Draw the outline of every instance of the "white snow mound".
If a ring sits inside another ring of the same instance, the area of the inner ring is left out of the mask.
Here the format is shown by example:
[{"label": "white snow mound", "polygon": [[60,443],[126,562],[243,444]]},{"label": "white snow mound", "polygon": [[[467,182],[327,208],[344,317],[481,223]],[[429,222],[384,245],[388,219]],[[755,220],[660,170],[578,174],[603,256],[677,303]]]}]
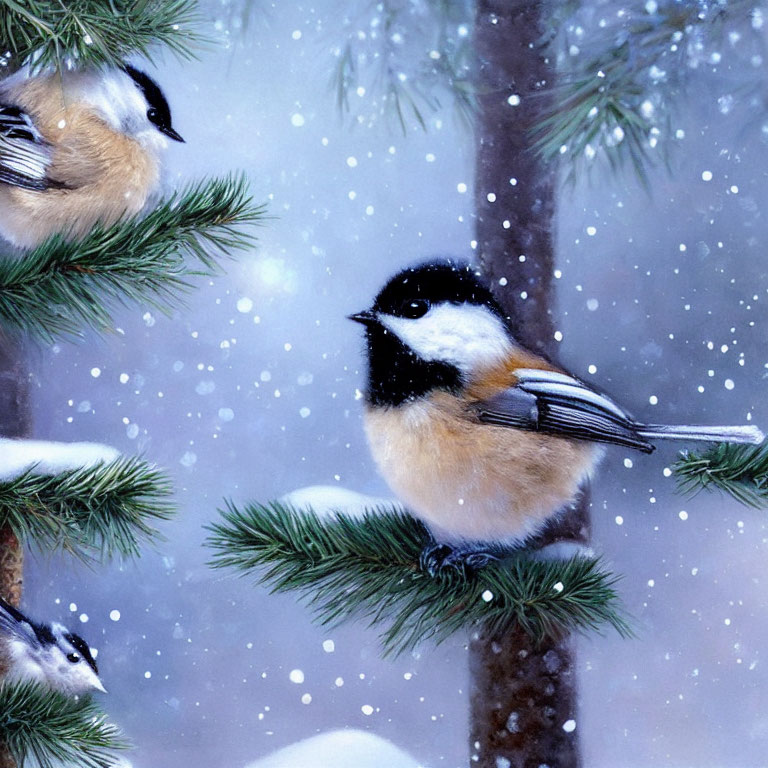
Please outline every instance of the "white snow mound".
[{"label": "white snow mound", "polygon": [[310,509],[320,517],[329,517],[339,512],[356,517],[361,517],[366,510],[371,511],[382,509],[404,511],[403,505],[397,499],[370,496],[338,486],[315,485],[297,489],[285,495],[279,499],[281,503],[305,511]]},{"label": "white snow mound", "polygon": [[120,456],[119,451],[108,445],[86,442],[77,442],[71,443],[20,439],[0,438],[0,481],[12,480],[34,466],[34,473],[38,475],[57,474],[64,471],[94,466],[100,462],[111,462]]},{"label": "white snow mound", "polygon": [[390,742],[373,734],[358,730],[336,730],[306,739],[284,748],[264,758],[248,764],[245,768],[427,768]]}]

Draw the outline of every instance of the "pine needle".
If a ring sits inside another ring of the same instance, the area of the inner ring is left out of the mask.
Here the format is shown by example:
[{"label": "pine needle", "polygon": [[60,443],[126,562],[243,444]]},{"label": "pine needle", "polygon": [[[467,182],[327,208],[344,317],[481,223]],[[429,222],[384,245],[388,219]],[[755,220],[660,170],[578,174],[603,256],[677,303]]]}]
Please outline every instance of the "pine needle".
[{"label": "pine needle", "polygon": [[44,551],[65,550],[86,561],[105,562],[117,556],[124,558],[139,557],[141,541],[157,541],[161,538],[152,523],[169,519],[176,509],[169,499],[172,493],[171,482],[164,473],[141,459],[134,457],[122,457],[112,462],[98,464],[93,467],[66,471],[53,475],[38,475],[33,468],[14,479],[0,482],[0,527],[7,524],[19,539]]},{"label": "pine needle", "polygon": [[245,575],[254,572],[259,582],[270,584],[274,591],[296,591],[306,600],[320,623],[335,625],[354,617],[365,619],[371,627],[385,625],[381,637],[385,654],[400,654],[429,639],[439,643],[458,631],[482,623],[499,634],[519,625],[536,641],[561,637],[572,631],[598,630],[607,623],[623,636],[630,635],[615,589],[616,577],[602,569],[598,559],[577,557],[565,562],[535,560],[521,553],[477,571],[443,570],[433,577],[420,566],[420,554],[432,540],[426,527],[410,516],[396,511],[376,510],[359,519],[341,514],[323,521],[311,512],[298,511],[275,502],[267,505],[250,504],[241,509],[230,503],[221,511],[223,521],[210,525],[207,545],[215,551],[211,567],[232,569]]},{"label": "pine needle", "polygon": [[[475,8],[468,0],[431,0],[417,4],[388,0],[369,1],[351,5],[339,24],[344,41],[333,49],[336,59],[330,83],[340,114],[350,114],[355,103],[356,121],[373,122],[378,119],[397,125],[404,136],[413,124],[426,132],[429,117],[442,108],[444,100],[452,104],[459,119],[467,128],[472,126],[476,110],[476,93],[471,78],[473,55],[469,32]],[[376,33],[360,36],[359,29],[376,28]]]},{"label": "pine needle", "polygon": [[717,444],[701,453],[689,451],[681,453],[681,457],[671,468],[677,480],[679,490],[684,493],[693,494],[706,490],[718,489],[745,505],[761,509],[768,509],[768,441],[758,445]]},{"label": "pine needle", "polygon": [[241,231],[241,227],[258,223],[265,217],[265,208],[251,203],[245,180],[237,175],[193,184],[168,198],[145,216],[124,220],[109,228],[97,227],[81,240],[69,241],[60,236],[54,237],[18,259],[0,259],[0,324],[8,331],[27,334],[47,343],[63,337],[79,336],[87,326],[101,332],[114,327],[109,304],[146,303],[165,313],[181,303],[179,296],[190,289],[189,277],[215,274],[218,270],[217,260],[235,249],[245,249],[254,243],[254,236]]},{"label": "pine needle", "polygon": [[[547,92],[549,104],[533,132],[534,148],[544,160],[553,161],[564,155],[569,159],[569,177],[572,182],[581,168],[602,155],[614,171],[629,162],[641,182],[648,187],[647,170],[659,160],[666,162],[672,141],[670,123],[678,103],[684,99],[688,83],[706,55],[717,52],[726,31],[736,31],[747,42],[752,14],[757,4],[754,0],[732,0],[710,4],[661,0],[652,7],[638,3],[612,15],[580,3],[552,3],[551,55],[559,61],[559,83]],[[762,45],[757,33],[752,33],[756,45]]]},{"label": "pine needle", "polygon": [[120,759],[113,753],[129,748],[118,728],[107,720],[106,715],[87,697],[76,699],[37,684],[28,682],[0,684],[0,743],[8,748],[19,768],[30,763],[43,768],[61,768],[66,765],[81,768],[109,768],[118,764]]},{"label": "pine needle", "polygon": [[200,23],[196,0],[58,0],[0,0],[0,40],[19,63],[32,63],[36,68],[51,65],[62,67],[65,59],[81,65],[103,65],[120,66],[129,55],[137,54],[151,60],[154,47],[160,45],[167,47],[181,58],[192,58],[196,49],[209,41],[193,28]]}]

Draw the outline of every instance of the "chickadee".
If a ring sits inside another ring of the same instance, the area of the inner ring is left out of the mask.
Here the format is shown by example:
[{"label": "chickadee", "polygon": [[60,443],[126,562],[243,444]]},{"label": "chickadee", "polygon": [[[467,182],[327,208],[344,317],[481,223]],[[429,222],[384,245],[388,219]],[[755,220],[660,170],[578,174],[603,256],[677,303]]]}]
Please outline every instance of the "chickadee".
[{"label": "chickadee", "polygon": [[641,425],[612,400],[521,345],[500,306],[468,265],[440,262],[406,269],[392,278],[379,293],[370,309],[349,317],[367,327],[368,377],[364,423],[372,454],[385,479],[410,510],[430,527],[437,541],[459,548],[485,543],[518,546],[541,529],[546,520],[576,498],[580,484],[590,475],[603,451],[600,444],[616,444],[649,453],[655,449],[650,440],[667,439],[760,443],[764,436],[755,426],[723,427]]},{"label": "chickadee", "polygon": [[7,679],[14,681],[35,681],[68,695],[81,695],[96,691],[107,693],[98,676],[98,669],[88,644],[78,635],[70,632],[60,624],[36,624],[0,597],[0,667],[5,660],[8,666]]},{"label": "chickadee", "polygon": [[85,235],[98,221],[107,227],[123,217],[138,214],[160,187],[160,153],[167,145],[166,137],[183,143],[182,137],[173,129],[169,106],[161,89],[151,77],[127,64],[122,68],[72,70],[31,75],[24,70],[0,82],[0,235],[19,247],[31,249],[56,232],[73,237]]}]

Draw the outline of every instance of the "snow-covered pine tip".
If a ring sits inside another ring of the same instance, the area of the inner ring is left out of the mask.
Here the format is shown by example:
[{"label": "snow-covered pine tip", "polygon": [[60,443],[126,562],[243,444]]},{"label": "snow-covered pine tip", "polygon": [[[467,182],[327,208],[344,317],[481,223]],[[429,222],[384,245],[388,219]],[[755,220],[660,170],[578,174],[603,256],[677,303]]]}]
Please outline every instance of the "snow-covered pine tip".
[{"label": "snow-covered pine tip", "polygon": [[0,481],[12,480],[29,471],[37,475],[55,475],[67,471],[93,467],[101,463],[107,464],[119,458],[120,454],[114,447],[98,443],[84,442],[62,442],[20,439],[0,438]]},{"label": "snow-covered pine tip", "polygon": [[105,562],[117,555],[123,558],[140,556],[141,542],[163,539],[154,523],[174,516],[176,505],[172,502],[173,484],[165,471],[137,456],[124,456],[111,446],[94,443],[64,443],[0,438],[0,526],[8,525],[18,540],[45,550],[65,550],[87,561]]},{"label": "snow-covered pine tip", "polygon": [[338,514],[342,514],[356,518],[362,518],[366,512],[371,513],[383,509],[399,512],[405,512],[403,505],[394,498],[376,497],[363,494],[343,487],[324,485],[314,485],[300,488],[286,494],[279,499],[280,504],[300,511],[311,512],[322,519],[333,517]]}]

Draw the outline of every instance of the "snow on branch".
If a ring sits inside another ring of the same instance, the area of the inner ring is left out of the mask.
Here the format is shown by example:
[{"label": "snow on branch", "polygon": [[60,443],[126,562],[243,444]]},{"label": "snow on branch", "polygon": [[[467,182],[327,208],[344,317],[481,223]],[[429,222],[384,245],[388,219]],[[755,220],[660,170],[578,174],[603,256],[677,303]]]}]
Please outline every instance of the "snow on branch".
[{"label": "snow on branch", "polygon": [[35,66],[61,65],[64,58],[86,65],[121,65],[128,55],[137,54],[150,58],[154,45],[164,45],[182,58],[191,58],[195,49],[206,41],[194,28],[199,22],[196,0],[71,0],[65,3],[60,0],[0,0],[0,27],[5,51],[9,50],[20,63],[33,62]]},{"label": "snow on branch", "polygon": [[264,217],[265,209],[252,203],[243,176],[230,176],[193,184],[171,196],[146,215],[121,221],[109,228],[98,227],[80,240],[70,242],[57,235],[18,259],[0,259],[0,324],[7,330],[27,333],[46,342],[62,337],[80,335],[85,326],[101,331],[113,326],[109,303],[145,302],[165,313],[179,303],[179,295],[190,289],[189,277],[216,274],[217,260],[233,249],[245,249],[254,243],[254,237],[240,230],[241,226],[257,224]]},{"label": "snow on branch", "polygon": [[61,443],[0,439],[0,528],[7,525],[18,539],[42,550],[65,550],[85,560],[107,561],[118,555],[125,558],[139,556],[141,540],[156,541],[161,538],[153,523],[171,518],[175,508],[169,499],[172,492],[171,482],[163,472],[140,458],[120,456],[112,447],[89,443]]},{"label": "snow on branch", "polygon": [[764,509],[768,508],[768,441],[758,445],[717,444],[700,453],[689,451],[683,452],[680,459],[671,467],[682,492],[691,494],[706,490],[717,489],[728,494],[744,505]]},{"label": "snow on branch", "polygon": [[381,636],[385,654],[402,654],[428,638],[438,643],[460,630],[482,624],[499,634],[518,625],[535,639],[558,638],[571,631],[597,630],[608,624],[625,637],[630,634],[614,587],[618,578],[603,569],[598,559],[578,556],[566,561],[533,559],[530,555],[515,554],[477,571],[444,569],[433,576],[421,567],[421,554],[432,541],[426,526],[403,512],[389,509],[368,510],[361,516],[339,513],[330,518],[275,502],[266,505],[251,503],[241,509],[229,502],[221,512],[222,520],[209,526],[210,534],[206,544],[215,551],[211,566],[251,574],[277,591],[299,591],[322,624],[337,624],[356,616],[368,621],[370,626],[387,625]]},{"label": "snow on branch", "polygon": [[118,728],[107,720],[106,715],[88,697],[74,698],[34,683],[0,683],[0,741],[19,766],[33,764],[43,768],[62,768],[67,765],[82,768],[110,768],[121,764],[121,758],[115,753],[128,747]]}]

